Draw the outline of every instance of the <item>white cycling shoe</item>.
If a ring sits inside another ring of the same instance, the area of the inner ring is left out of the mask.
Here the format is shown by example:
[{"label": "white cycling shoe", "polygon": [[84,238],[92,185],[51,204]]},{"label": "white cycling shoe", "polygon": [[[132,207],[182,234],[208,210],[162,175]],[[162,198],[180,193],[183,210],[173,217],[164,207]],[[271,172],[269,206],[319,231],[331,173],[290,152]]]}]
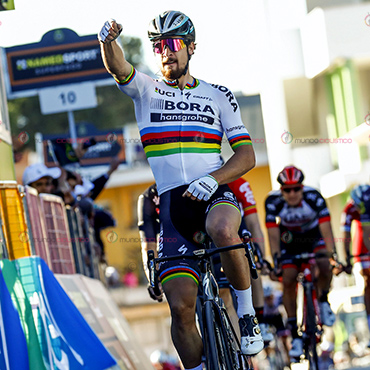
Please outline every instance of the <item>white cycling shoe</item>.
[{"label": "white cycling shoe", "polygon": [[261,330],[259,326],[258,321],[256,317],[251,315],[245,315],[239,319],[239,323],[241,335],[241,350],[243,354],[248,355],[255,355],[259,353],[264,347],[264,341],[261,334]]},{"label": "white cycling shoe", "polygon": [[303,342],[302,338],[294,338],[292,342],[292,347],[289,352],[289,356],[292,358],[298,359],[299,358],[303,355]]},{"label": "white cycling shoe", "polygon": [[334,323],[336,319],[335,315],[330,306],[328,302],[320,302],[320,312],[321,316],[322,324],[328,326],[333,326]]}]

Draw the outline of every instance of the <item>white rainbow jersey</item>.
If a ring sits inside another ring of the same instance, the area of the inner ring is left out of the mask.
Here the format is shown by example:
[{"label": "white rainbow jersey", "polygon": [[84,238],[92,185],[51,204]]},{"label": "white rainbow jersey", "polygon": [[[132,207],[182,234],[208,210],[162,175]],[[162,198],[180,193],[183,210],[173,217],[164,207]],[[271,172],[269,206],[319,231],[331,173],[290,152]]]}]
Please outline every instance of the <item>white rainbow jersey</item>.
[{"label": "white rainbow jersey", "polygon": [[220,168],[222,164],[220,155],[222,138],[224,132],[233,150],[240,145],[251,145],[251,138],[241,119],[239,106],[232,92],[223,86],[209,84],[195,78],[192,85],[188,84],[182,92],[174,83],[164,80],[156,80],[132,68],[131,74],[123,81],[116,81],[120,90],[132,98],[135,106],[135,112],[143,146],[145,152],[156,181],[159,195],[169,190],[189,183]]}]

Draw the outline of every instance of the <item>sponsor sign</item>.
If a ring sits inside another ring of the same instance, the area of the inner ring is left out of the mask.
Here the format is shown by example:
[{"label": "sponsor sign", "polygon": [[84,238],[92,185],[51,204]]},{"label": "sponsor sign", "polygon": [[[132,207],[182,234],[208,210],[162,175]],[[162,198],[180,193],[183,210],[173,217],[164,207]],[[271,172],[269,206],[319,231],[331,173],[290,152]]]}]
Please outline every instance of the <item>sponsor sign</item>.
[{"label": "sponsor sign", "polygon": [[5,49],[9,78],[8,92],[10,97],[14,93],[54,86],[89,81],[93,81],[105,79],[111,79],[104,66],[102,61],[99,42],[96,35],[91,35],[80,37],[73,30],[63,28],[49,31],[45,34],[40,42],[7,48]]}]

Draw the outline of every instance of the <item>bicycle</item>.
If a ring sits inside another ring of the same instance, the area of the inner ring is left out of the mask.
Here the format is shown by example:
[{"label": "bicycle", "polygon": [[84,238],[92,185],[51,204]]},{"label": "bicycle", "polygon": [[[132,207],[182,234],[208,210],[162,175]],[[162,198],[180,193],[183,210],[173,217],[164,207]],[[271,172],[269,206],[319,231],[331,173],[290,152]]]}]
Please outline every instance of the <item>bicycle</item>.
[{"label": "bicycle", "polygon": [[301,322],[299,325],[299,330],[302,336],[304,353],[304,357],[309,363],[309,369],[314,370],[319,370],[319,359],[317,351],[317,344],[321,341],[321,337],[323,333],[323,324],[321,318],[319,304],[314,283],[314,279],[315,259],[328,256],[324,253],[303,253],[295,256],[286,256],[278,258],[274,257],[274,265],[276,266],[285,260],[290,260],[300,266],[300,271],[297,278],[298,287],[301,287],[303,294],[303,300],[302,305],[303,309]]},{"label": "bicycle", "polygon": [[204,351],[204,358],[207,370],[254,370],[250,356],[242,354],[239,341],[228,314],[219,295],[219,289],[215,278],[211,270],[211,257],[216,254],[238,249],[244,248],[248,259],[252,278],[256,279],[258,276],[255,264],[253,258],[253,252],[250,243],[241,243],[236,245],[209,249],[207,245],[204,249],[195,250],[192,254],[186,254],[155,258],[153,250],[148,251],[148,264],[150,283],[156,294],[160,292],[156,267],[158,263],[175,260],[186,259],[198,260],[201,273],[200,286],[202,292],[201,297],[201,317],[202,325],[200,325]]}]

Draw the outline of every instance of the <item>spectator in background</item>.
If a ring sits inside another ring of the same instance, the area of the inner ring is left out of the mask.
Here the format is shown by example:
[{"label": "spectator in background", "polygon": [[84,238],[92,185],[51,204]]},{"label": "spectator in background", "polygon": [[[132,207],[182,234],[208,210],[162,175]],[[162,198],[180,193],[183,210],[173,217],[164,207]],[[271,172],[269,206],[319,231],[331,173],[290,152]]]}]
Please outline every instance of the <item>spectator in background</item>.
[{"label": "spectator in background", "polygon": [[159,350],[155,350],[150,356],[150,360],[152,364],[156,370],[180,370],[180,367],[179,362],[175,357],[168,354],[167,352]]},{"label": "spectator in background", "polygon": [[106,173],[92,181],[91,182],[83,178],[79,173],[70,171],[66,172],[67,176],[66,179],[73,192],[77,186],[83,186],[83,188],[87,190],[91,183],[93,186],[87,192],[91,199],[95,200],[104,188],[112,173],[119,167],[120,161],[118,157],[114,157],[111,162],[109,169]]},{"label": "spectator in background", "polygon": [[40,193],[52,193],[53,187],[52,180],[60,177],[62,173],[61,169],[57,167],[49,168],[42,163],[37,163],[27,167],[24,171],[22,181],[23,181],[23,185],[27,185],[32,187],[36,189]]},{"label": "spectator in background", "polygon": [[128,268],[122,278],[122,281],[125,286],[130,288],[134,288],[138,286],[139,285],[139,281],[137,276],[136,275],[132,270],[129,269]]},{"label": "spectator in background", "polygon": [[116,226],[116,222],[111,213],[107,211],[101,207],[94,205],[95,214],[94,215],[94,226],[93,224],[95,234],[95,238],[100,247],[100,262],[107,263],[105,253],[105,249],[104,244],[99,233],[103,230],[107,228]]}]

